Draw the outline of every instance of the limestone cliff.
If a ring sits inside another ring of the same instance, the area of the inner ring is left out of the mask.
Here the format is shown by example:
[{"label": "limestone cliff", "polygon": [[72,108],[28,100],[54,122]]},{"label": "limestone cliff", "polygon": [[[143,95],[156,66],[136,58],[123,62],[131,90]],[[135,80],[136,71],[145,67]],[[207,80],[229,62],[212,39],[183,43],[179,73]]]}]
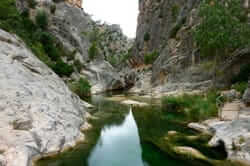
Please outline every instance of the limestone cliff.
[{"label": "limestone cliff", "polygon": [[[26,6],[27,0],[17,0],[17,5],[20,10],[28,9],[31,19],[35,17],[37,12],[42,10],[47,13],[49,22],[48,32],[52,33],[59,45],[62,45],[65,51],[73,56],[70,58],[63,58],[63,61],[68,64],[74,66],[75,62],[78,62],[79,68],[74,70],[73,74],[69,77],[63,79],[68,82],[77,81],[80,77],[84,77],[89,80],[92,86],[92,93],[98,93],[110,90],[121,89],[126,87],[123,76],[119,74],[117,66],[127,65],[125,57],[127,57],[129,47],[131,47],[131,42],[122,32],[119,26],[115,25],[108,25],[104,23],[99,23],[92,20],[91,16],[87,14],[84,10],[69,3],[64,1],[55,1],[47,0],[41,1],[33,8]],[[94,49],[96,55],[90,55],[89,50]],[[53,12],[51,12],[51,7],[55,8]]]},{"label": "limestone cliff", "polygon": [[75,146],[78,141],[84,141],[84,136],[80,130],[81,126],[85,123],[86,115],[86,109],[84,106],[84,102],[80,100],[78,96],[74,95],[57,75],[37,58],[26,46],[22,40],[16,36],[7,32],[0,30],[0,68],[2,72],[0,74],[0,105],[1,109],[0,114],[0,166],[29,166],[33,157],[38,158],[50,154],[54,154],[71,147]]},{"label": "limestone cliff", "polygon": [[[200,0],[143,0],[139,2],[140,10],[138,21],[137,34],[133,50],[134,56],[131,61],[135,68],[144,64],[144,57],[151,53],[156,53],[158,57],[154,62],[152,66],[152,80],[151,78],[152,87],[158,87],[158,90],[165,92],[180,90],[190,90],[205,89],[211,87],[213,77],[212,70],[209,66],[213,65],[213,62],[211,58],[205,58],[200,55],[199,49],[193,39],[193,30],[200,20],[198,13],[198,9],[200,4]],[[235,52],[231,59],[225,59],[217,64],[218,75],[217,86],[224,86],[228,84],[233,75],[236,75],[243,64],[249,64],[250,60],[247,55],[248,51],[244,51]]]}]

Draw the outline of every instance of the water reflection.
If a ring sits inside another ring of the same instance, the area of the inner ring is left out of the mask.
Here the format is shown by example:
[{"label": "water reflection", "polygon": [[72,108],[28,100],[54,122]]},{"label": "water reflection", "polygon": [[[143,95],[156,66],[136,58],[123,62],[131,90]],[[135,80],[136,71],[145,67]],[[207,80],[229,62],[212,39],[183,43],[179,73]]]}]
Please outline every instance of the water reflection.
[{"label": "water reflection", "polygon": [[139,166],[146,166],[147,164],[143,162],[142,157],[142,152],[138,130],[136,123],[131,110],[121,125],[117,126],[109,126],[102,128],[101,135],[96,145],[92,151],[88,159],[88,165],[91,166],[126,166],[130,165]]}]

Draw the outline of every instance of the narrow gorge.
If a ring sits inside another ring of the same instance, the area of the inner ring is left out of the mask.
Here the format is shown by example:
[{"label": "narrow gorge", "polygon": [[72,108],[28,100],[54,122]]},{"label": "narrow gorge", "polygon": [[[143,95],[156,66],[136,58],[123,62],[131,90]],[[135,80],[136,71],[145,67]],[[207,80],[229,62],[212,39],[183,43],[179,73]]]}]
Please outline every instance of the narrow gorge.
[{"label": "narrow gorge", "polygon": [[250,53],[249,0],[138,0],[139,12],[135,39],[126,36],[120,25],[94,20],[90,13],[85,12],[85,0],[0,0],[0,162],[0,166],[123,166],[131,165],[140,166],[158,166],[162,165],[175,166],[250,166]]}]

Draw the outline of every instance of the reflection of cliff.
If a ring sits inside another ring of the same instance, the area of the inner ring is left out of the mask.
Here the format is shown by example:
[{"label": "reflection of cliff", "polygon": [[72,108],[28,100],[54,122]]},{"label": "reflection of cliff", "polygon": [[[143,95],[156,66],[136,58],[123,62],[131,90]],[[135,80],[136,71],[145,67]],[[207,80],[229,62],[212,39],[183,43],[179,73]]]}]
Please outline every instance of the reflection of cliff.
[{"label": "reflection of cliff", "polygon": [[50,165],[57,166],[76,166],[80,164],[83,164],[80,166],[88,166],[88,160],[87,160],[92,150],[95,146],[99,139],[101,134],[101,132],[104,127],[107,128],[120,125],[124,122],[125,118],[128,113],[128,107],[115,103],[103,100],[103,98],[97,98],[99,99],[94,98],[95,101],[92,103],[99,109],[94,113],[92,114],[93,118],[90,119],[89,122],[92,126],[91,130],[89,130],[85,132],[86,142],[83,144],[78,145],[73,151],[70,151],[66,153],[64,153],[55,158],[49,158],[38,162],[37,166],[46,166]]},{"label": "reflection of cliff", "polygon": [[168,116],[162,112],[160,108],[155,108],[149,107],[151,108],[134,108],[133,113],[134,117],[138,127],[140,138],[141,136],[141,141],[146,141],[149,139],[159,138],[167,134],[167,132],[171,130],[180,131],[184,130],[184,127],[172,122],[168,120]]}]

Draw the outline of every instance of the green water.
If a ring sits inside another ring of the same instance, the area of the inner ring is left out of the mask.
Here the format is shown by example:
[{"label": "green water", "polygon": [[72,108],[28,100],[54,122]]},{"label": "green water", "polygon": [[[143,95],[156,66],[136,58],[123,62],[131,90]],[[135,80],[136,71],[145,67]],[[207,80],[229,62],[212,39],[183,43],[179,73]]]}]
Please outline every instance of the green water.
[{"label": "green water", "polygon": [[175,159],[162,152],[157,148],[146,141],[146,138],[151,137],[157,137],[170,130],[183,131],[187,131],[179,125],[168,123],[168,119],[162,118],[161,113],[156,111],[152,113],[152,111],[146,111],[139,108],[132,110],[128,107],[112,102],[106,101],[103,97],[97,96],[92,99],[92,103],[97,106],[97,110],[92,114],[97,117],[97,120],[90,121],[95,128],[87,133],[86,137],[89,141],[88,143],[82,144],[68,152],[60,155],[55,158],[48,158],[39,161],[37,165],[40,166],[195,166],[195,164],[188,164],[187,162]]}]

